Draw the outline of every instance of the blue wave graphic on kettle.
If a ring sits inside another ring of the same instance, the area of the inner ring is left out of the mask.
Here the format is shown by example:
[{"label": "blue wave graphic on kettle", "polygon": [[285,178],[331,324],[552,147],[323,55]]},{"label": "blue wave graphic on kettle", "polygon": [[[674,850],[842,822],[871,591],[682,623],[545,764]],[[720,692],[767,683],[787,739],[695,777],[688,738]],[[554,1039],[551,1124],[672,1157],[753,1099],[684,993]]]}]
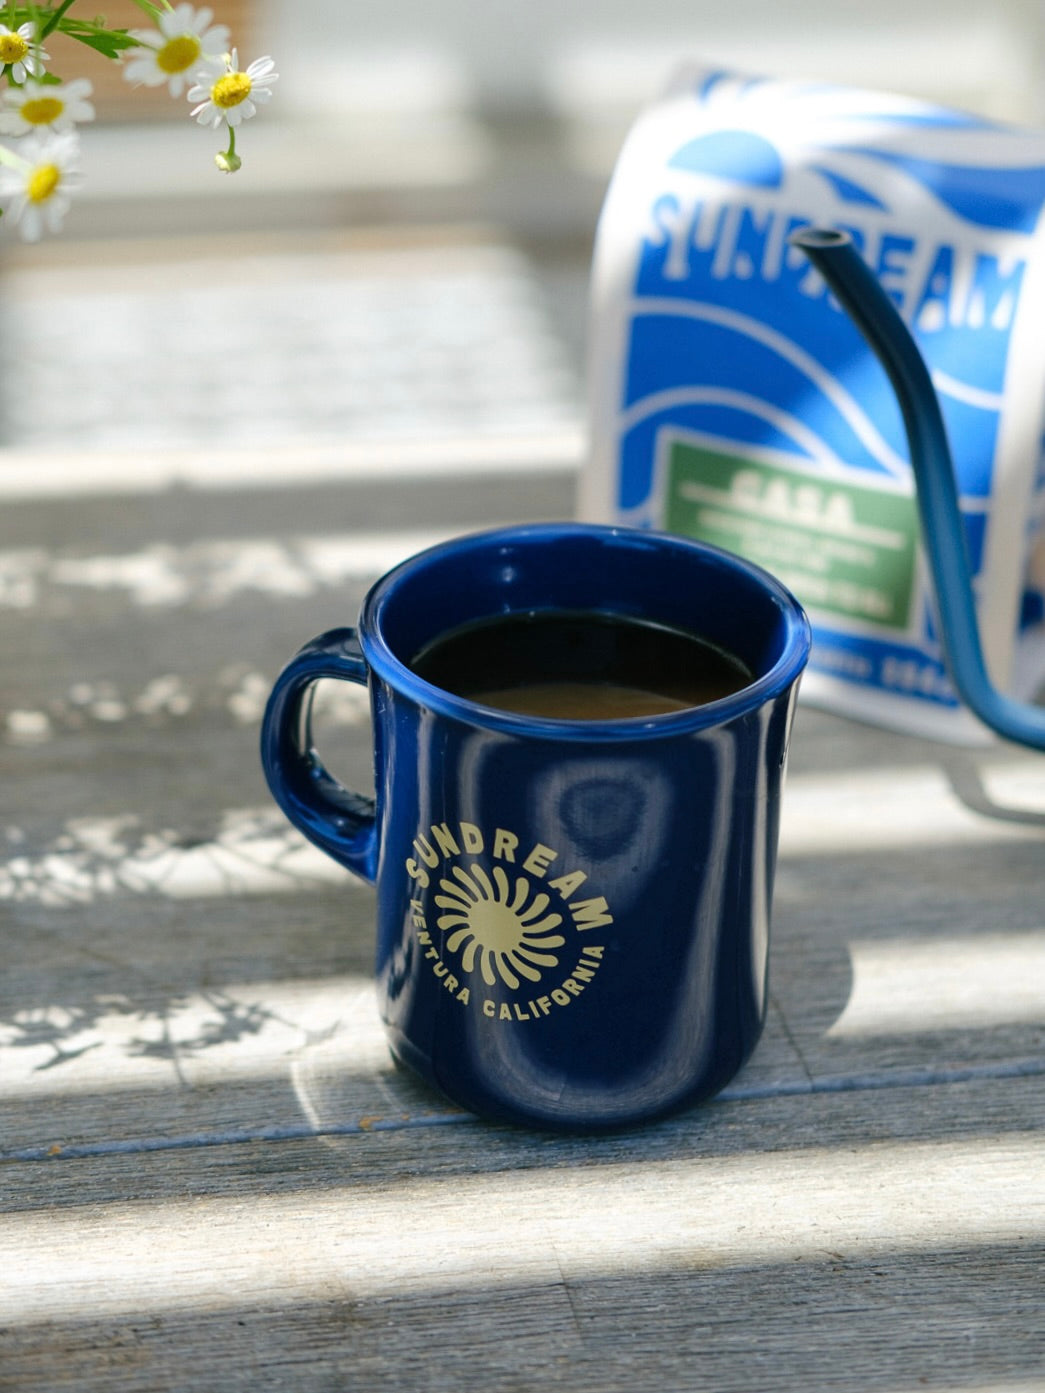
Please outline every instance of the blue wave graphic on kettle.
[{"label": "blue wave graphic on kettle", "polygon": [[[618,421],[622,461],[620,505],[628,511],[650,506],[659,431],[666,424],[765,450],[831,476],[845,465],[896,483],[910,479],[901,415],[891,400],[879,401],[873,415],[863,403],[875,398],[875,366],[868,360],[864,366],[849,364],[844,381],[800,343],[758,319],[717,303],[645,296],[635,305],[625,395]],[[938,382],[938,393],[949,428],[974,458],[984,461],[983,473],[967,471],[963,489],[968,496],[990,491],[989,462],[994,455],[1001,400],[952,380]]]},{"label": "blue wave graphic on kettle", "polygon": [[[1037,224],[1045,198],[1045,167],[956,164],[915,157],[887,149],[856,143],[816,148],[816,160],[804,166],[824,180],[840,203],[891,211],[878,193],[854,179],[851,172],[833,168],[829,157],[832,152],[886,166],[905,175],[965,222],[978,227],[1030,233]],[[785,186],[787,163],[774,141],[762,132],[737,125],[725,127],[690,138],[667,160],[668,168],[723,179],[751,189],[780,190]],[[927,108],[923,113],[898,115],[878,112],[846,113],[846,119],[860,125],[874,119],[901,129],[954,126],[954,114]],[[990,123],[960,117],[961,125],[983,130],[995,129]],[[761,89],[762,83],[749,83],[742,89],[741,96]],[[706,85],[701,94],[705,100],[711,88]]]},{"label": "blue wave graphic on kettle", "polygon": [[1012,168],[954,165],[914,158],[886,150],[855,146],[838,148],[848,153],[875,160],[903,172],[907,177],[918,182],[957,216],[974,225],[986,228],[1031,233],[1036,226],[1045,197],[1045,167]]}]

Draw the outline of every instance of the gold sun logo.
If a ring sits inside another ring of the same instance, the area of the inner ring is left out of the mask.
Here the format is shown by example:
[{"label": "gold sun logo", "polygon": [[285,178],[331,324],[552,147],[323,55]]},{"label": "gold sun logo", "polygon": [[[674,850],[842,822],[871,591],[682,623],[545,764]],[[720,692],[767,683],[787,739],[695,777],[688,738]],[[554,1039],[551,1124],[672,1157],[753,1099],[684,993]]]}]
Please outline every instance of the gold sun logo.
[{"label": "gold sun logo", "polygon": [[477,961],[484,981],[493,987],[498,975],[509,988],[519,988],[521,976],[537,983],[544,969],[556,966],[558,959],[550,950],[562,947],[566,939],[553,932],[563,920],[559,913],[545,914],[551,899],[543,892],[531,897],[532,886],[525,877],[517,877],[513,888],[503,868],[494,866],[491,877],[480,865],[472,865],[467,871],[456,866],[451,870],[456,882],[443,878],[434,902],[446,912],[437,920],[439,929],[447,932],[446,949],[455,953],[464,944],[460,962],[466,971],[473,972]]}]

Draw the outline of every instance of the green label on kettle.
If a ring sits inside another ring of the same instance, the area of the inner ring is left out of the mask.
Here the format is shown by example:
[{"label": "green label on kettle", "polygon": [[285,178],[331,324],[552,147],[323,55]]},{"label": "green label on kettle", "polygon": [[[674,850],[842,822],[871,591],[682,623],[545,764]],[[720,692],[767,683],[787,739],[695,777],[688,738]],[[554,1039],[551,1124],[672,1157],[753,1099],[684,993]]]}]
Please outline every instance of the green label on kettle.
[{"label": "green label on kettle", "polygon": [[717,545],[753,560],[779,577],[807,608],[847,617],[881,629],[906,630],[909,626],[914,583],[918,518],[912,497],[892,489],[853,484],[851,474],[843,480],[776,461],[771,451],[742,447],[731,441],[727,450],[712,438],[672,432],[663,432],[660,443],[665,528]]}]

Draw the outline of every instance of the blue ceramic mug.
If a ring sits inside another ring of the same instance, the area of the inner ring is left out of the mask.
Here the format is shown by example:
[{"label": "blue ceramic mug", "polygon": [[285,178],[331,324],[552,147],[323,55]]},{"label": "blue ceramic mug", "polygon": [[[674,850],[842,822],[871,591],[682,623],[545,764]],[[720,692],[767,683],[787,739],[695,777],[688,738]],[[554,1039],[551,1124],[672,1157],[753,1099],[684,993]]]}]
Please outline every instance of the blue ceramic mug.
[{"label": "blue ceramic mug", "polygon": [[[631,1124],[707,1098],[726,1084],[754,1050],[766,1013],[768,937],[782,783],[798,684],[810,648],[809,623],[792,595],[758,566],[701,543],[648,532],[572,523],[523,526],[461,538],[414,556],[378,581],[365,600],[358,627],[332,630],[305,646],[278,677],[262,725],[262,760],[272,793],[290,820],[319,847],[377,888],[377,987],[392,1052],[458,1104],[483,1116],[552,1129],[596,1130]],[[749,674],[733,694],[663,714],[586,719],[524,714],[460,695],[421,676],[411,665],[440,637],[497,616],[612,615],[692,634],[737,656]],[[326,770],[313,746],[309,717],[311,689],[323,677],[370,685],[376,799],[348,791]]]}]

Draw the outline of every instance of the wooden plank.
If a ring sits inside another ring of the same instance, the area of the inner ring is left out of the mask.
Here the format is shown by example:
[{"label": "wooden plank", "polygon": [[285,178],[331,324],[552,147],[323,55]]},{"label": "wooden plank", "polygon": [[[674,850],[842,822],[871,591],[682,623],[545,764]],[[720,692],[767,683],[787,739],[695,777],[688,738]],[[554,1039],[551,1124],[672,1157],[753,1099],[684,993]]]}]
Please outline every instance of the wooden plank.
[{"label": "wooden plank", "polygon": [[353,1377],[374,1388],[519,1388],[631,1389],[653,1379],[673,1389],[809,1388],[936,1389],[1037,1386],[1045,1316],[1039,1266],[1045,1251],[1044,1082],[1027,1080],[889,1092],[871,1108],[858,1095],[717,1103],[690,1116],[610,1139],[555,1139],[475,1123],[323,1141],[290,1142],[16,1166],[5,1171],[2,1365],[6,1386],[173,1388],[207,1385],[324,1388]]},{"label": "wooden plank", "polygon": [[[372,948],[369,894],[295,836],[269,801],[257,763],[256,728],[264,696],[279,667],[307,635],[352,617],[373,574],[417,539],[382,510],[396,491],[365,482],[346,487],[341,512],[368,525],[344,534],[311,532],[334,505],[330,489],[300,490],[288,515],[283,496],[236,493],[207,506],[136,505],[116,548],[91,553],[71,529],[77,515],[95,546],[111,525],[110,508],[97,502],[16,506],[3,524],[26,545],[8,552],[8,604],[0,609],[7,743],[2,750],[9,824],[0,887],[13,919],[2,993],[6,1071],[24,1091],[54,1077],[54,1102],[24,1111],[6,1139],[11,1150],[256,1131],[261,1125],[300,1130],[305,1114],[290,1075],[318,1058],[308,1040],[303,984],[345,978],[345,1002],[367,1001],[365,1030],[344,1022],[335,994],[310,1003],[332,1040],[322,1063],[332,1126],[433,1107],[390,1072],[365,986]],[[749,1094],[949,1076],[956,1071],[1042,1068],[1041,1017],[1032,990],[1041,977],[1039,757],[991,750],[963,756],[804,709],[796,726],[784,820],[771,975],[774,1007],[766,1040],[735,1088]],[[524,481],[504,476],[495,487],[429,480],[414,499],[440,528],[492,523],[496,504],[537,517],[564,511],[568,482],[559,475]],[[371,766],[364,704],[340,709],[330,734],[338,772],[364,787]],[[985,779],[1030,807],[1023,820],[986,816],[962,803],[950,772],[963,760],[964,786]],[[99,1081],[119,1077],[118,1102],[99,1108]],[[264,1055],[248,1085],[238,1081],[237,1060]],[[944,976],[954,997],[966,993],[965,1014],[940,996]],[[916,1009],[898,1016],[897,981]],[[921,1019],[918,996],[934,1001]],[[163,517],[171,530],[154,543]]]},{"label": "wooden plank", "polygon": [[[0,266],[6,315],[0,346],[0,439],[13,453],[0,461],[0,497],[39,496],[58,481],[87,493],[143,493],[179,485],[204,491],[337,480],[349,462],[373,476],[413,467],[475,473],[510,456],[514,469],[581,459],[581,395],[572,355],[562,341],[540,272],[516,246],[452,226],[412,236],[370,229],[360,237],[308,238],[291,247],[249,237],[184,246],[163,240],[102,247],[85,246]],[[44,467],[20,478],[24,465],[42,454]],[[252,303],[250,334],[241,329],[245,299]],[[222,194],[255,196],[238,180]],[[207,194],[224,182],[211,167]],[[56,376],[77,390],[55,392]]]},{"label": "wooden plank", "polygon": [[[121,721],[103,720],[6,753],[10,817],[7,861],[0,863],[0,892],[9,909],[0,1039],[9,1087],[35,1099],[40,1081],[57,1085],[10,1127],[8,1151],[120,1141],[301,1128],[312,1115],[297,1085],[303,1069],[318,1071],[329,1108],[319,1125],[354,1127],[360,1118],[412,1115],[435,1105],[390,1071],[366,987],[371,953],[371,894],[302,842],[269,803],[257,765],[255,725],[216,707],[183,715],[163,710]],[[766,1040],[733,1090],[750,1095],[821,1087],[846,1089],[987,1071],[996,1074],[1042,1069],[1042,929],[1036,890],[1041,828],[965,815],[941,778],[926,787],[920,764],[906,762],[884,781],[892,793],[864,815],[871,850],[853,846],[844,824],[832,844],[809,849],[810,828],[831,827],[838,776],[802,767],[802,747],[837,728],[834,718],[804,712],[797,731],[777,896],[771,975],[774,1008]],[[912,788],[928,827],[953,822],[948,836],[925,847],[891,845],[893,809],[910,802]],[[849,787],[859,787],[858,746],[877,779],[894,738],[853,730]],[[343,726],[342,765],[365,780],[370,751],[365,723]],[[876,951],[887,966],[884,990],[864,974]],[[915,1010],[898,1016],[895,982],[902,982]],[[343,979],[344,1008],[339,994],[307,985]],[[999,768],[1010,777],[1027,766],[1006,757]],[[249,1090],[238,1071],[253,1059]]]},{"label": "wooden plank", "polygon": [[[822,1082],[871,1072],[942,1073],[974,1064],[1021,1062],[1040,1069],[1045,1054],[1045,918],[1040,894],[1045,805],[1045,760],[1012,748],[956,750],[804,711],[796,724],[775,901],[775,995],[810,1076]],[[824,752],[841,734],[847,738],[847,758],[835,772],[824,765]],[[984,794],[979,803],[969,795],[970,785]]]},{"label": "wooden plank", "polygon": [[[464,532],[503,522],[562,518],[572,514],[576,479],[572,470],[523,465],[517,458],[501,469],[483,453],[477,454],[475,476],[467,470],[455,475],[444,462],[438,469],[427,470],[423,459],[390,462],[384,478],[380,453],[367,471],[349,449],[340,459],[340,473],[322,481],[296,479],[293,458],[280,479],[266,487],[247,473],[223,487],[197,492],[166,478],[161,489],[133,488],[131,479],[117,476],[103,493],[77,490],[75,475],[62,468],[54,497],[48,486],[39,494],[6,499],[0,513],[0,552],[13,557],[28,552],[36,556],[37,574],[46,576],[52,563],[68,557],[127,554],[158,544],[184,549],[211,541],[341,535],[352,532],[386,534],[395,529]],[[22,458],[17,467],[28,491],[34,467],[46,480],[49,461]],[[146,475],[176,468],[165,455],[144,462]],[[92,478],[90,458],[79,460],[89,487]],[[197,466],[201,475],[206,472],[207,452]],[[12,458],[0,450],[0,466]]]},{"label": "wooden plank", "polygon": [[[0,1095],[6,1114],[0,1158],[77,1153],[119,1143],[140,1147],[277,1133],[337,1132],[455,1113],[444,1100],[393,1066],[384,1043],[370,979],[372,956],[372,892],[345,875],[340,883],[275,898],[217,895],[211,900],[106,894],[61,908],[20,905],[10,917],[15,933],[8,969],[0,976]],[[745,1074],[746,1088],[802,1087],[803,1076],[796,1052],[774,1009],[758,1055]]]},{"label": "wooden plank", "polygon": [[[91,820],[88,804],[35,859],[22,848],[0,870],[0,891],[12,900],[11,966],[3,976],[2,1044],[9,1089],[40,1100],[9,1132],[9,1148],[79,1147],[104,1141],[202,1136],[262,1128],[354,1127],[361,1118],[397,1118],[441,1106],[389,1067],[368,985],[372,947],[372,893],[310,848],[263,801],[250,730],[197,741],[197,761],[163,781],[164,801],[155,814],[120,822],[131,790],[116,778],[112,805]],[[1005,888],[988,873],[999,847],[922,850],[896,882],[894,852],[870,858],[844,845],[809,866],[783,858],[771,966],[773,1009],[766,1039],[732,1090],[733,1096],[890,1086],[916,1080],[1043,1071],[1041,999],[1045,942],[1033,888],[1040,852],[1038,832],[1002,843]],[[119,767],[125,750],[129,779],[149,788],[176,762],[181,738],[156,730],[147,743],[111,738],[106,763]],[[215,770],[243,779],[245,767],[256,782],[257,807],[229,820]],[[880,981],[864,973],[878,951]],[[356,730],[360,763],[365,755],[366,731]],[[39,1084],[61,1083],[52,1102]],[[306,1078],[324,1101],[307,1097]],[[156,844],[164,825],[175,834]],[[840,918],[842,886],[850,897]]]},{"label": "wooden plank", "polygon": [[[490,480],[351,483],[194,496],[23,502],[0,513],[8,603],[0,605],[0,759],[6,814],[0,864],[0,1389],[372,1388],[376,1389],[715,1389],[1017,1390],[1042,1387],[1045,1073],[1040,875],[1045,790],[1040,757],[998,748],[960,754],[803,708],[795,729],[777,888],[768,1030],[754,1060],[719,1101],[613,1138],[557,1138],[476,1123],[389,1064],[370,987],[373,894],[305,845],[268,800],[256,759],[257,720],[268,683],[303,638],[352,616],[370,576],[342,564],[346,538],[569,512],[566,475]],[[350,702],[329,707],[331,750],[344,777],[366,779],[370,756],[365,711]]]}]

